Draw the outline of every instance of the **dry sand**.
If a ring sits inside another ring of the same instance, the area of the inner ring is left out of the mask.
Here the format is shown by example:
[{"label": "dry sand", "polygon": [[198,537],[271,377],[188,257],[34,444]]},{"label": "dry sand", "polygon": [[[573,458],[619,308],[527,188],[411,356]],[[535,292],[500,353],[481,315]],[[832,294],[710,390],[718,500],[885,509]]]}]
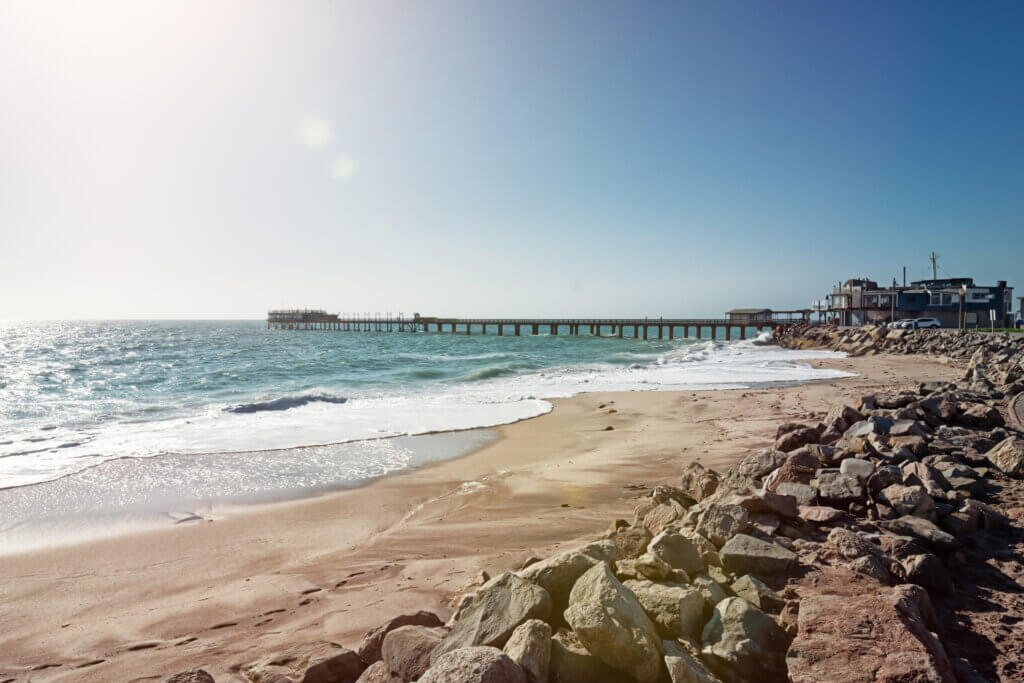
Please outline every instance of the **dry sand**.
[{"label": "dry sand", "polygon": [[723,470],[752,449],[769,445],[780,421],[820,419],[830,403],[867,392],[956,376],[957,371],[942,362],[914,357],[878,356],[817,362],[859,373],[859,377],[785,388],[710,392],[640,392],[594,393],[557,401],[548,415],[500,428],[502,439],[472,454],[378,481],[359,489],[249,509],[228,519],[0,558],[0,680],[159,681],[171,673],[202,666],[220,682],[238,680],[241,665],[303,642],[326,639],[355,647],[366,630],[401,612],[428,608],[447,618],[452,597],[477,583],[480,569],[495,573],[601,533],[615,517],[629,518],[641,487],[676,482],[685,464],[694,459]]}]

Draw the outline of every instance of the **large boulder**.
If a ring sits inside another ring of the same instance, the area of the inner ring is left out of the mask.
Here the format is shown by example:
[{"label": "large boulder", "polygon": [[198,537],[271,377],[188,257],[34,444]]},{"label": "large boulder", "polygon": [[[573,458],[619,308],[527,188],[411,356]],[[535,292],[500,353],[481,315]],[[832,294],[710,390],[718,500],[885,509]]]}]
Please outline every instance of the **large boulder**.
[{"label": "large boulder", "polygon": [[379,660],[368,667],[360,676],[355,683],[404,683],[401,678],[393,675],[383,661]]},{"label": "large boulder", "polygon": [[659,558],[675,569],[680,569],[691,575],[701,572],[704,566],[701,552],[692,540],[674,530],[665,530],[653,538],[647,548],[647,552]]},{"label": "large boulder", "polygon": [[675,640],[668,640],[663,642],[663,648],[665,655],[665,662],[671,683],[721,683],[720,679],[713,675],[700,660],[696,653],[691,652],[684,644]]},{"label": "large boulder", "polygon": [[551,613],[552,605],[551,597],[546,590],[512,573],[505,573],[488,581],[477,592],[472,601],[452,624],[451,630],[434,651],[432,658],[435,662],[439,656],[457,649],[480,645],[496,647],[503,646],[516,628],[529,619],[546,620]]},{"label": "large boulder", "polygon": [[622,675],[588,650],[574,632],[561,628],[552,638],[549,677],[550,683],[617,683],[621,681]]},{"label": "large boulder", "polygon": [[822,464],[820,457],[809,449],[803,448],[792,452],[784,463],[766,479],[765,484],[771,490],[779,491],[779,486],[786,483],[809,484]]},{"label": "large boulder", "polygon": [[771,617],[740,597],[730,597],[717,604],[702,634],[703,656],[725,680],[774,682],[784,680],[786,673],[784,661],[787,639],[785,633]]},{"label": "large boulder", "polygon": [[768,586],[754,576],[748,574],[743,576],[734,582],[730,588],[735,595],[744,599],[765,612],[777,612],[785,606],[785,601]]},{"label": "large boulder", "polygon": [[369,665],[381,659],[381,647],[385,636],[391,631],[399,627],[412,625],[430,627],[439,627],[444,625],[437,615],[431,612],[422,610],[414,613],[405,614],[394,617],[384,624],[368,632],[365,636],[357,651],[364,664]]},{"label": "large boulder", "polygon": [[651,532],[643,525],[621,527],[608,534],[607,538],[615,545],[614,560],[635,558],[643,554],[652,538]]},{"label": "large boulder", "polygon": [[829,427],[833,427],[840,432],[844,432],[854,424],[864,419],[864,415],[851,406],[844,404],[836,404],[831,407],[826,416],[824,424]]},{"label": "large boulder", "polygon": [[736,534],[720,550],[720,555],[723,566],[730,572],[736,575],[751,574],[762,576],[769,576],[785,573],[797,563],[797,557],[795,553],[775,543],[768,542],[745,534]]},{"label": "large boulder", "polygon": [[957,546],[957,541],[952,535],[944,531],[928,520],[915,516],[904,516],[893,520],[879,521],[877,525],[899,535],[910,536],[921,541],[926,545],[938,550],[951,550]]},{"label": "large boulder", "polygon": [[655,505],[649,510],[645,514],[641,522],[652,534],[656,534],[666,528],[677,523],[685,517],[687,510],[682,504],[673,499],[667,499],[659,504]]},{"label": "large boulder", "polygon": [[513,660],[496,647],[474,646],[455,650],[438,657],[431,667],[419,680],[423,683],[527,683],[526,674]]},{"label": "large boulder", "polygon": [[319,641],[296,646],[243,667],[243,673],[251,683],[278,683],[281,679],[303,681],[310,683],[352,683],[357,680],[366,667],[357,653],[334,643]]},{"label": "large boulder", "polygon": [[704,595],[697,589],[683,584],[655,582],[644,580],[627,580],[622,584],[631,591],[639,602],[647,615],[655,624],[663,636],[674,638],[697,638],[703,624],[704,610]]},{"label": "large boulder", "polygon": [[858,477],[835,470],[819,470],[815,483],[819,499],[823,504],[837,508],[846,509],[853,503],[857,503],[863,500],[865,493],[865,489]]},{"label": "large boulder", "polygon": [[922,486],[906,486],[899,484],[892,484],[878,493],[878,501],[892,508],[898,516],[914,515],[934,520],[936,512],[934,501],[928,494]]},{"label": "large boulder", "polygon": [[173,675],[166,679],[165,683],[215,683],[214,678],[206,671],[202,669],[196,669],[189,671],[183,672]]},{"label": "large boulder", "polygon": [[987,452],[988,459],[1007,475],[1016,478],[1024,478],[1024,439],[1017,437],[1008,437]]},{"label": "large boulder", "polygon": [[685,468],[681,482],[681,489],[694,500],[698,502],[710,496],[716,491],[720,478],[716,471],[704,468],[700,463],[692,462]]},{"label": "large boulder", "polygon": [[785,453],[775,449],[761,449],[750,454],[744,458],[736,468],[739,475],[758,481],[779,467],[786,459]]},{"label": "large boulder", "polygon": [[920,606],[930,606],[926,593],[918,587],[900,586],[892,589],[877,589],[873,593],[848,596],[818,595],[805,597],[800,604],[797,635],[786,656],[790,680],[794,683],[850,683],[862,681],[914,681],[944,683],[955,683],[950,663],[941,643],[930,631]]},{"label": "large boulder", "polygon": [[548,679],[552,640],[552,629],[547,623],[533,619],[525,622],[516,629],[510,637],[504,648],[504,652],[519,665],[526,675],[528,683],[547,683]]},{"label": "large boulder", "polygon": [[655,627],[634,595],[619,582],[605,563],[592,568],[582,575],[571,591],[570,604],[564,615],[566,621],[573,629],[587,650],[595,654],[611,666],[630,675],[640,683],[649,683],[658,680],[662,669],[661,640]]},{"label": "large boulder", "polygon": [[426,671],[430,664],[431,654],[440,642],[444,634],[442,629],[410,625],[394,629],[385,636],[382,646],[382,659],[389,672],[405,680],[412,681],[416,680]]},{"label": "large boulder", "polygon": [[555,612],[562,610],[567,606],[570,591],[578,578],[600,561],[578,549],[573,549],[532,564],[515,573],[520,577],[538,585],[548,592],[553,602],[553,608]]},{"label": "large boulder", "polygon": [[777,437],[774,447],[776,451],[787,453],[798,449],[808,444],[814,443],[818,440],[820,433],[818,429],[813,427],[803,427],[785,433]]},{"label": "large boulder", "polygon": [[739,505],[714,503],[707,506],[700,518],[696,531],[719,547],[736,534],[749,530],[749,513]]}]

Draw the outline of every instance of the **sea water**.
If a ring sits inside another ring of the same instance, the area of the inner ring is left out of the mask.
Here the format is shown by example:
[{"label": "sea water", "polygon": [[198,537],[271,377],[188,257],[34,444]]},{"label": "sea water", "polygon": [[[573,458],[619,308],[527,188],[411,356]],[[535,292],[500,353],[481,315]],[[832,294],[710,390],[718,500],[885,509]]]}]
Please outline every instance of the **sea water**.
[{"label": "sea water", "polygon": [[766,337],[736,342],[688,339],[646,341],[613,337],[528,335],[422,333],[358,333],[268,330],[260,321],[130,321],[0,323],[0,534],[22,526],[27,518],[99,515],[156,503],[170,511],[173,501],[191,501],[186,517],[205,501],[250,496],[280,496],[355,485],[426,462],[464,454],[491,439],[485,431],[405,439],[409,436],[493,426],[542,414],[552,409],[548,399],[592,391],[635,390],[708,390],[778,385],[846,376],[842,371],[812,368],[805,360],[832,356],[829,352],[784,350],[767,343]]}]

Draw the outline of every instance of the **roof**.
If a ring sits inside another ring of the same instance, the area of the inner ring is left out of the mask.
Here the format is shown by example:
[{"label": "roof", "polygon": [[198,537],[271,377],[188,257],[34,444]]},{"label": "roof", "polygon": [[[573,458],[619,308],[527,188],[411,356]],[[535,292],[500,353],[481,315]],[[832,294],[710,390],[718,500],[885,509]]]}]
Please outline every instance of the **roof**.
[{"label": "roof", "polygon": [[741,309],[733,309],[727,312],[727,314],[751,314],[766,313],[770,313],[773,311],[768,308],[743,308]]}]

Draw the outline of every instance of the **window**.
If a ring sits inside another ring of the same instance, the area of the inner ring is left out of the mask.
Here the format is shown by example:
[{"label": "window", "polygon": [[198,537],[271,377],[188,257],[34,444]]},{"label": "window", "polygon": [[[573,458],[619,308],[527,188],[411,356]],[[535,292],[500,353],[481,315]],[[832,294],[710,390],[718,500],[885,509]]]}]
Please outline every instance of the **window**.
[{"label": "window", "polygon": [[941,294],[937,293],[930,293],[930,305],[936,306],[941,304]]},{"label": "window", "polygon": [[941,295],[942,305],[949,305],[953,302],[951,293],[944,293]]}]

